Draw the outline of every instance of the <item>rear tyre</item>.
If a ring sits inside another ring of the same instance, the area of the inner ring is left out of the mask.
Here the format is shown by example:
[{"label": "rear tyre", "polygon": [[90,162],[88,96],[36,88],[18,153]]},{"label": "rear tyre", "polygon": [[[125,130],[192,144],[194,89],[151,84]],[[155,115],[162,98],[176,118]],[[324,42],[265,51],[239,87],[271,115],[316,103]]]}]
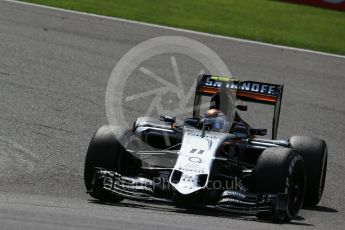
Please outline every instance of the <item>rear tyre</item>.
[{"label": "rear tyre", "polygon": [[254,171],[256,192],[261,193],[287,193],[288,199],[287,207],[285,211],[279,211],[279,213],[259,213],[257,218],[266,220],[268,219],[272,219],[276,221],[288,221],[296,217],[301,207],[302,207],[305,193],[305,181],[304,162],[302,157],[297,153],[287,148],[274,147],[265,149],[259,157]]},{"label": "rear tyre", "polygon": [[315,207],[321,200],[325,184],[326,173],[327,167],[327,159],[328,155],[327,146],[324,140],[314,138],[305,136],[294,136],[290,138],[290,142],[293,150],[297,152],[303,157],[305,164],[307,180],[307,186],[305,199],[304,204],[307,207]]},{"label": "rear tyre", "polygon": [[88,148],[86,157],[85,161],[84,174],[84,180],[87,191],[89,191],[91,196],[97,199],[104,201],[108,201],[117,202],[123,200],[123,198],[107,192],[99,188],[99,186],[93,186],[93,180],[95,171],[95,167],[103,168],[110,171],[115,171],[121,173],[129,173],[138,165],[132,162],[134,162],[133,156],[125,150],[125,149],[117,138],[115,134],[112,126],[107,125],[99,128],[92,138]]}]

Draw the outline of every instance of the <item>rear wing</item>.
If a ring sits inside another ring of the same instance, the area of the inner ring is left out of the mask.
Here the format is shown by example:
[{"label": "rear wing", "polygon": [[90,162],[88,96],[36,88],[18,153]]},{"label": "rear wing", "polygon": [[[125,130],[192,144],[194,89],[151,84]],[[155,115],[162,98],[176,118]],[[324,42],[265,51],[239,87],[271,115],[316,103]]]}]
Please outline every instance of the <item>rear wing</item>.
[{"label": "rear wing", "polygon": [[280,112],[283,90],[284,86],[280,85],[267,83],[252,81],[241,81],[234,79],[230,77],[223,77],[211,75],[200,75],[198,84],[196,90],[196,94],[201,95],[213,96],[215,94],[219,92],[222,87],[235,90],[237,99],[253,102],[255,103],[266,104],[274,106],[274,114],[272,124],[272,139],[276,139],[278,127]]}]

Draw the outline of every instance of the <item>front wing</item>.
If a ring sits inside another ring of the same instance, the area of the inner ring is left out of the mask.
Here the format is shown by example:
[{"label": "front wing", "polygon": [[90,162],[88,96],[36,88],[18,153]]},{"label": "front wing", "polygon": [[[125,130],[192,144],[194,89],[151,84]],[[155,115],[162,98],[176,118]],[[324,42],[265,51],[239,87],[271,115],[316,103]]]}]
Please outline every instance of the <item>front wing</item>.
[{"label": "front wing", "polygon": [[[96,168],[96,169],[93,181],[93,188],[87,193],[92,193],[95,189],[99,190],[100,189],[117,196],[134,200],[153,201],[173,203],[173,199],[158,197],[156,193],[157,189],[161,191],[168,181],[163,180],[158,183],[146,178],[140,177],[126,177],[116,172],[110,171],[100,168]],[[288,198],[287,194],[252,193],[230,190],[226,190],[222,194],[218,202],[214,205],[196,205],[218,210],[248,215],[257,215],[261,213],[270,213],[274,216],[279,214],[281,211],[286,212],[287,206]]]}]

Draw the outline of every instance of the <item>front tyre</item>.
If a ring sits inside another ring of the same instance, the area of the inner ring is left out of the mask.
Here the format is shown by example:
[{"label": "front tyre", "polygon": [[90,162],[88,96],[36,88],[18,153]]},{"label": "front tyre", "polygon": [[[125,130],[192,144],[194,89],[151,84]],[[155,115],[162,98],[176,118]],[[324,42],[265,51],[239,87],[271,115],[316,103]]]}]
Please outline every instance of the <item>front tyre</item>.
[{"label": "front tyre", "polygon": [[288,200],[286,210],[282,212],[267,215],[267,213],[258,213],[258,219],[265,219],[272,218],[277,221],[288,221],[296,217],[301,207],[302,207],[305,193],[305,175],[303,158],[297,153],[287,148],[275,147],[265,149],[259,157],[254,171],[255,179],[255,187],[257,193],[270,193],[275,194],[280,193],[284,193],[288,195]]},{"label": "front tyre", "polygon": [[306,206],[313,207],[317,205],[320,201],[324,190],[326,174],[327,166],[327,156],[328,158],[327,146],[324,140],[319,139],[305,136],[292,136],[290,139],[290,143],[294,151],[298,152],[303,158],[305,163],[307,179],[307,186],[305,199],[304,204]]},{"label": "front tyre", "polygon": [[125,149],[117,138],[114,132],[114,127],[106,125],[99,128],[94,135],[91,140],[87,151],[86,160],[85,158],[84,177],[85,187],[92,197],[104,201],[108,201],[117,202],[122,200],[123,198],[110,193],[103,190],[97,186],[93,186],[93,180],[95,172],[95,167],[102,168],[110,171],[114,171],[125,174],[131,172],[136,165],[133,161],[133,156],[129,153]]}]

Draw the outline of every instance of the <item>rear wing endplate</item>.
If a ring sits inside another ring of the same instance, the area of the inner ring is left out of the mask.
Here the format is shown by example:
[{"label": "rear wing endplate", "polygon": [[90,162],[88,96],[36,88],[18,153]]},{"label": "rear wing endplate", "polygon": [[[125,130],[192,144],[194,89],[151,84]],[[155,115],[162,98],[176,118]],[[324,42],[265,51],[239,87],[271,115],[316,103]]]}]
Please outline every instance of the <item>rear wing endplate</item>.
[{"label": "rear wing endplate", "polygon": [[284,86],[275,84],[252,81],[240,81],[230,77],[223,77],[211,75],[201,75],[199,79],[199,83],[197,86],[196,93],[198,94],[211,96],[219,92],[222,87],[235,90],[237,99],[253,102],[255,103],[266,104],[274,106],[274,114],[272,124],[272,139],[276,139],[279,121],[280,112],[283,90]]}]

